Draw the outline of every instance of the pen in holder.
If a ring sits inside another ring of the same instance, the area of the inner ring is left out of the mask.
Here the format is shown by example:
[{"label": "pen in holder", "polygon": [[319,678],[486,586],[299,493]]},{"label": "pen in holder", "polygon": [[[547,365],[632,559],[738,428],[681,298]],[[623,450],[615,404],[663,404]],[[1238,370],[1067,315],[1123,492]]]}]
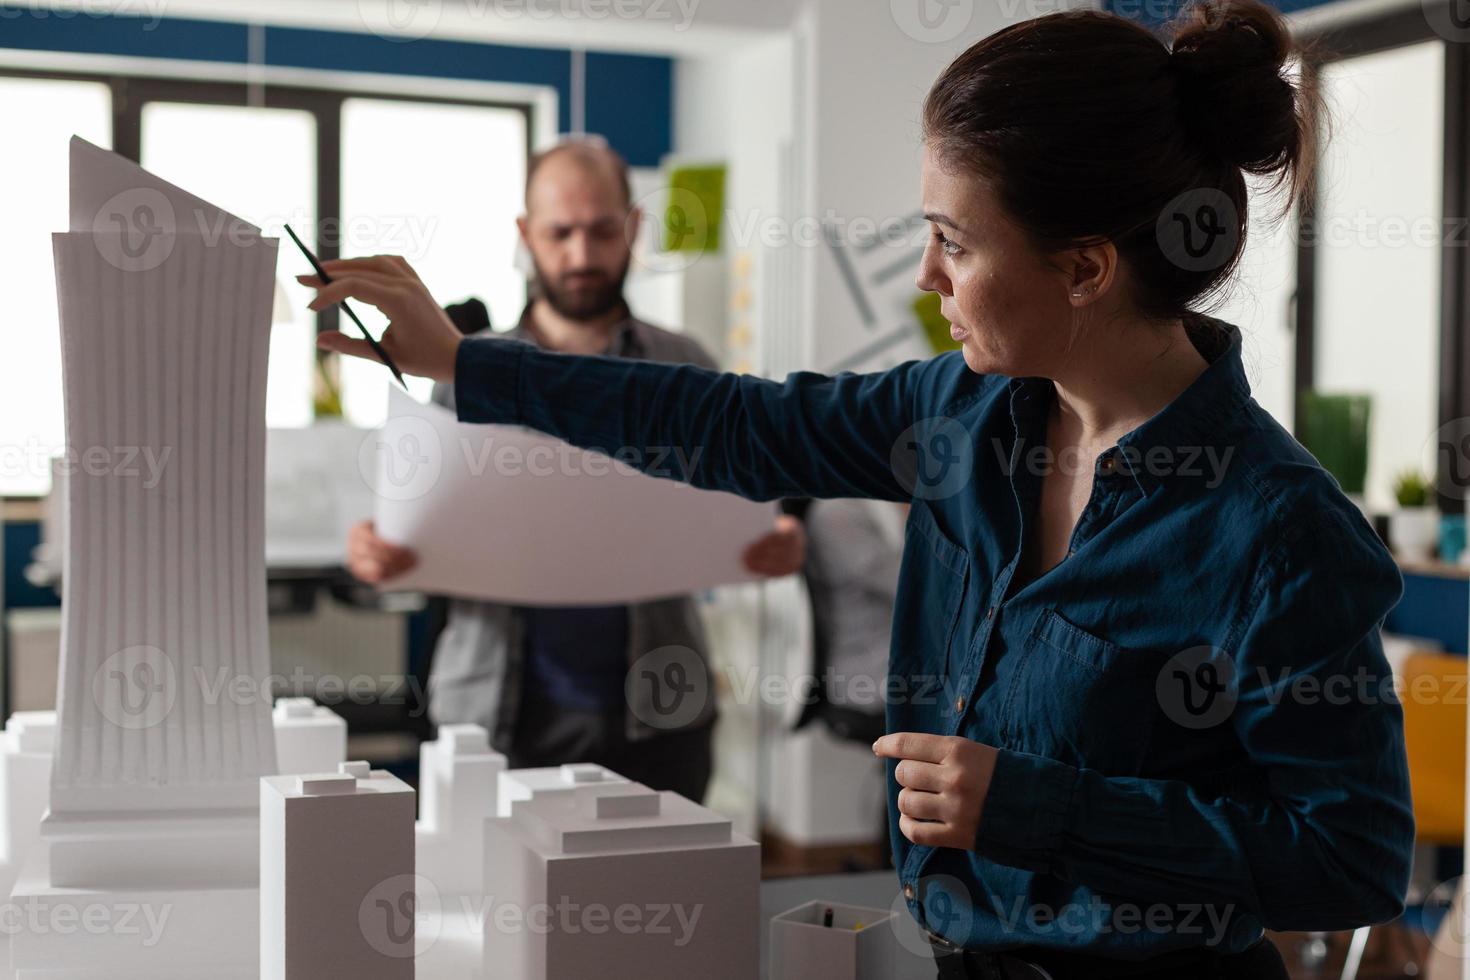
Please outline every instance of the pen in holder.
[{"label": "pen in holder", "polygon": [[891,911],[819,901],[813,901],[777,915],[770,921],[770,980],[892,980],[896,938],[894,927],[895,912]]}]

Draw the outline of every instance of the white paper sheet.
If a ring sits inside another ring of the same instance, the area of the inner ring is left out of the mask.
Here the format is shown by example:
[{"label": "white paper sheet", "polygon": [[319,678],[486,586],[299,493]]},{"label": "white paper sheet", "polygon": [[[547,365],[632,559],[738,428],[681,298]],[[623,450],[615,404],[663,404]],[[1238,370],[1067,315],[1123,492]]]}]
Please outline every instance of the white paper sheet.
[{"label": "white paper sheet", "polygon": [[694,592],[721,584],[754,580],[740,559],[745,547],[773,529],[775,507],[642,474],[599,453],[584,452],[556,439],[518,427],[466,425],[441,406],[420,404],[394,390],[389,419],[376,443],[367,446],[379,473],[375,521],[380,536],[418,551],[419,564],[392,588],[524,604],[612,604]]}]

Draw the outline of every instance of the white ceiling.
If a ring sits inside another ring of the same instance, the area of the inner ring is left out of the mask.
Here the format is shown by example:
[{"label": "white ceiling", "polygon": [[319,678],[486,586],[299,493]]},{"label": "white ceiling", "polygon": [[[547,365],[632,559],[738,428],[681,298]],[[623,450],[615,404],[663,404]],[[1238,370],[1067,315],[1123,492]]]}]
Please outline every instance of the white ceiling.
[{"label": "white ceiling", "polygon": [[310,0],[168,0],[162,11],[164,16],[233,21],[375,33],[407,38],[428,37],[537,46],[580,47],[680,56],[721,53],[733,46],[762,38],[788,27],[803,0]]}]

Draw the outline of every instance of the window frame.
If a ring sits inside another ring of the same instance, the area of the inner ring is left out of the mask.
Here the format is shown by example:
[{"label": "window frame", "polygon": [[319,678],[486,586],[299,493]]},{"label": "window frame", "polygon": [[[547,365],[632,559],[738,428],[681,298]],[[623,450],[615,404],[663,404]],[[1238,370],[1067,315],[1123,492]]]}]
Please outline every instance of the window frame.
[{"label": "window frame", "polygon": [[[1414,7],[1303,32],[1302,84],[1310,93],[1319,90],[1321,68],[1334,62],[1427,42],[1442,43],[1445,64],[1441,220],[1443,230],[1463,244],[1441,248],[1438,425],[1443,427],[1458,419],[1470,418],[1470,229],[1459,225],[1470,213],[1470,102],[1462,94],[1470,89],[1470,44],[1454,43],[1435,32],[1418,4]],[[1299,424],[1303,394],[1313,386],[1315,373],[1317,255],[1316,235],[1298,236],[1292,320],[1295,330],[1294,390]],[[1297,202],[1298,227],[1308,227],[1322,204],[1319,190]],[[1467,500],[1437,492],[1439,508],[1446,514],[1464,513]],[[1319,119],[1317,157],[1310,163],[1319,168],[1325,126]],[[1430,474],[1438,488],[1445,485],[1438,474]]]}]

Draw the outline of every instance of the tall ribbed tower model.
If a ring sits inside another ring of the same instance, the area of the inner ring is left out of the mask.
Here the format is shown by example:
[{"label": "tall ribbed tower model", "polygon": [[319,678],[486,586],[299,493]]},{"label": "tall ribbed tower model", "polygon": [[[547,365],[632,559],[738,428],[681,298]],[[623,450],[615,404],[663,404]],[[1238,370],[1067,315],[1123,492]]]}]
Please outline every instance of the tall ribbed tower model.
[{"label": "tall ribbed tower model", "polygon": [[115,155],[74,138],[71,148],[71,230],[54,236],[65,389],[68,541],[65,560],[56,752],[41,860],[17,885],[16,894],[60,904],[117,904],[129,896],[170,908],[162,936],[148,943],[114,929],[89,944],[25,932],[12,943],[14,964],[85,970],[105,966],[113,976],[134,968],[155,975],[230,975],[255,969],[259,778],[276,772],[270,703],[264,560],[264,402],[277,240]]}]

